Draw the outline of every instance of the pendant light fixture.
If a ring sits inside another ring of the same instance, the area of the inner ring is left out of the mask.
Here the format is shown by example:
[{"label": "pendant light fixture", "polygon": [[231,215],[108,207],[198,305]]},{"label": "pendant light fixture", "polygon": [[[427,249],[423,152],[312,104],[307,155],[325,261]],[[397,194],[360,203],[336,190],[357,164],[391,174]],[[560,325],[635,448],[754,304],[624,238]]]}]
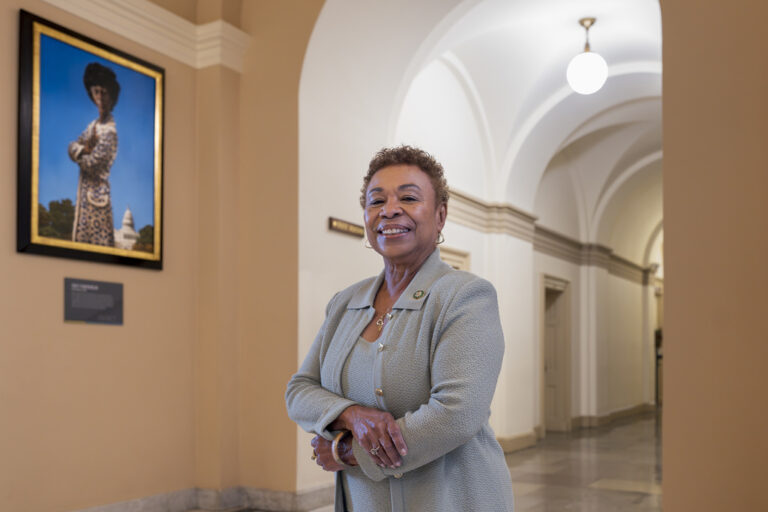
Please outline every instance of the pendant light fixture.
[{"label": "pendant light fixture", "polygon": [[607,65],[602,56],[590,50],[589,37],[589,29],[596,22],[596,18],[592,17],[579,19],[579,24],[585,28],[586,34],[586,41],[583,53],[576,55],[569,63],[566,74],[567,80],[570,86],[575,92],[585,95],[591,94],[598,91],[603,85],[607,78]]}]

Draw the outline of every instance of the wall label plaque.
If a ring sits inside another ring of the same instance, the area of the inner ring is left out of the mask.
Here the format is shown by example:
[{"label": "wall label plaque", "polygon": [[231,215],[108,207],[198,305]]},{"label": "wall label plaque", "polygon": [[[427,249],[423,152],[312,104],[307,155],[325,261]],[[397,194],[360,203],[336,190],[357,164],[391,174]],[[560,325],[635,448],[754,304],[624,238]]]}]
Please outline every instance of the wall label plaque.
[{"label": "wall label plaque", "polygon": [[333,217],[328,217],[328,228],[333,231],[335,231],[360,238],[364,237],[365,233],[365,229],[363,226],[355,224]]},{"label": "wall label plaque", "polygon": [[77,322],[118,325],[123,325],[123,284],[68,278],[64,279],[64,292],[65,302],[64,321],[69,322]]}]

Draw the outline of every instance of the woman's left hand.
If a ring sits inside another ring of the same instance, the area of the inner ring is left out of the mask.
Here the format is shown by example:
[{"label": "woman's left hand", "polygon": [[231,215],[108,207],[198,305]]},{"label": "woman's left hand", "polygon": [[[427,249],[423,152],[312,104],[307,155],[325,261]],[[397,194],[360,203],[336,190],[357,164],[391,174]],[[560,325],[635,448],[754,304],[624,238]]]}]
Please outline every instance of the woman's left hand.
[{"label": "woman's left hand", "polygon": [[334,460],[332,452],[332,441],[329,441],[320,436],[316,436],[310,441],[317,459],[314,461],[326,471],[336,472],[345,469],[345,468]]},{"label": "woman's left hand", "polygon": [[373,461],[380,466],[394,469],[402,464],[402,456],[407,455],[407,448],[400,429],[393,416],[388,412],[373,408],[356,405],[352,405],[343,411],[336,420],[330,424],[329,428],[336,430],[340,429],[349,430],[358,444],[369,453]]}]

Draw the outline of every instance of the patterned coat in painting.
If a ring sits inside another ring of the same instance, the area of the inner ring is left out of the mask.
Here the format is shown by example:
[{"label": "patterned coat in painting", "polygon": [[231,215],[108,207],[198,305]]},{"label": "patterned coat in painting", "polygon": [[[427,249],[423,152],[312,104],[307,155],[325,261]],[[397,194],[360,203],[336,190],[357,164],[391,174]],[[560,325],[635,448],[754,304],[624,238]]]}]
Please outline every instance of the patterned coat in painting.
[{"label": "patterned coat in painting", "polygon": [[[112,247],[114,243],[114,228],[109,179],[110,171],[117,153],[117,133],[114,120],[110,114],[106,121],[93,120],[79,137],[69,145],[69,157],[79,165],[80,170],[72,236],[72,241]],[[95,136],[95,144],[89,154],[85,150],[89,139]]]}]

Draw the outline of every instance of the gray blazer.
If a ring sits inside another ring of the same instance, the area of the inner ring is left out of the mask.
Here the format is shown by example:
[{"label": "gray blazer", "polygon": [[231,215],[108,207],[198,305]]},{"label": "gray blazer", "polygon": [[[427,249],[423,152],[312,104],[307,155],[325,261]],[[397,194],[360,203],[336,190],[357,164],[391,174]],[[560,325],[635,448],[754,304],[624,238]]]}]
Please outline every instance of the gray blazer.
[{"label": "gray blazer", "polygon": [[[511,482],[503,453],[488,422],[490,407],[502,361],[504,345],[495,290],[489,282],[470,273],[454,270],[442,261],[436,248],[392,308],[393,317],[385,326],[378,341],[381,345],[370,381],[378,396],[378,408],[390,412],[396,419],[408,448],[401,467],[394,470],[377,466],[363,448],[353,442],[354,453],[360,466],[348,471],[362,471],[372,482],[389,481],[392,511],[445,512],[504,512],[513,510]],[[364,280],[336,294],[327,305],[325,321],[300,369],[287,384],[286,400],[289,416],[305,430],[333,439],[327,427],[346,408],[355,403],[342,395],[341,374],[347,356],[374,314],[373,300],[383,279],[383,272],[379,276]],[[344,512],[341,484],[337,477],[336,512]]]}]

